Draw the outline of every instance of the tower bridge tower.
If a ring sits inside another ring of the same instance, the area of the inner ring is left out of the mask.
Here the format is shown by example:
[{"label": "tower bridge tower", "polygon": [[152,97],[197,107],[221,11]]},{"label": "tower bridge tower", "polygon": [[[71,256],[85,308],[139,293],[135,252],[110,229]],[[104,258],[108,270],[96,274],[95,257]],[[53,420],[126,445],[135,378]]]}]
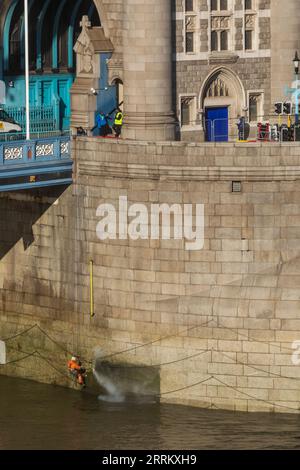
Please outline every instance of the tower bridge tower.
[{"label": "tower bridge tower", "polygon": [[125,0],[124,23],[124,101],[126,117],[125,122],[125,136],[133,139],[160,140],[174,140],[175,121],[172,109],[172,59],[171,22],[171,2],[167,0]]},{"label": "tower bridge tower", "polygon": [[[105,39],[112,42],[113,56],[99,62],[102,68],[99,72],[99,100],[89,100],[91,105],[88,111],[90,116],[101,108],[105,112],[109,112],[112,106],[116,104],[117,84],[123,84],[125,121],[124,122],[124,136],[131,139],[170,140],[174,138],[175,122],[172,103],[172,79],[171,2],[167,0],[113,0],[46,0],[42,3],[38,0],[29,0],[30,85],[30,101],[32,107],[47,106],[55,108],[57,112],[53,119],[59,129],[68,129],[70,125],[71,111],[70,91],[76,75],[76,61],[73,49],[81,30],[80,21],[84,15],[88,16],[92,27],[102,26]],[[3,70],[3,78],[8,86],[6,106],[17,108],[24,106],[25,100],[24,69],[24,23],[23,0],[6,0],[0,5],[2,52],[1,62]],[[115,100],[107,98],[115,95]]]}]

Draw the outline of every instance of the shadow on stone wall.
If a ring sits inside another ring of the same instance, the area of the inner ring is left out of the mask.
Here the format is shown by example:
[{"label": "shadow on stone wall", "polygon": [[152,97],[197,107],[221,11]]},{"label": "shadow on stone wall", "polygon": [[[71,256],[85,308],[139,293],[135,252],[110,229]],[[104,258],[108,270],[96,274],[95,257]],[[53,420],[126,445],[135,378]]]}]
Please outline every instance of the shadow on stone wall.
[{"label": "shadow on stone wall", "polygon": [[64,187],[57,187],[40,190],[36,190],[22,191],[10,193],[0,193],[0,218],[1,222],[0,229],[0,260],[7,254],[20,239],[23,239],[24,251],[34,242],[33,226],[37,221],[63,193],[66,189],[65,185]]}]

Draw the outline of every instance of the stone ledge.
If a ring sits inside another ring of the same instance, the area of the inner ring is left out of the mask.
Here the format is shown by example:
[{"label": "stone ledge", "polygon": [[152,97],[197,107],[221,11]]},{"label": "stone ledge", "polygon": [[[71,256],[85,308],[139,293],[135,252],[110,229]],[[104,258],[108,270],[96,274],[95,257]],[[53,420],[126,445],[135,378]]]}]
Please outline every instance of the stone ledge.
[{"label": "stone ledge", "polygon": [[73,141],[95,141],[103,143],[124,144],[124,143],[137,144],[137,145],[147,143],[161,145],[175,145],[184,146],[188,145],[205,146],[254,146],[256,145],[264,147],[267,146],[271,147],[288,146],[300,146],[300,142],[241,142],[235,141],[237,142],[196,142],[174,141],[158,141],[142,140],[126,139],[104,138],[92,136],[73,136]]},{"label": "stone ledge", "polygon": [[73,138],[72,144],[75,147],[83,143],[96,143],[102,146],[113,145],[147,146],[162,147],[189,148],[193,147],[200,148],[254,148],[275,149],[277,150],[283,148],[299,148],[299,156],[300,154],[300,142],[284,142],[280,143],[262,142],[228,142],[220,143],[198,142],[174,141],[153,141],[122,139],[119,140],[115,139],[107,139],[95,137],[77,137]]},{"label": "stone ledge", "polygon": [[80,162],[78,166],[79,176],[89,176],[121,178],[138,179],[166,180],[191,181],[215,181],[222,180],[229,181],[237,179],[244,181],[292,181],[300,179],[300,166],[294,167],[259,167],[254,167],[250,169],[245,167],[237,168],[236,166],[232,167],[210,166],[212,167],[180,167],[149,165],[134,165],[110,163],[105,162],[100,165],[97,163],[88,163]]}]

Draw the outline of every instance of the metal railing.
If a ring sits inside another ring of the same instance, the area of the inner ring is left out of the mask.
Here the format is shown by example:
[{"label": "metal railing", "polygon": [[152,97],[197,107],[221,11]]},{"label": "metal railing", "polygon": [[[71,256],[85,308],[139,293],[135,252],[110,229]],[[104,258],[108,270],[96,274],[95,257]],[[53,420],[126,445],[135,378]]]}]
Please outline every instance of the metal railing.
[{"label": "metal railing", "polygon": [[205,119],[205,128],[206,138],[208,141],[215,142],[224,142],[228,141],[229,136],[229,132],[228,119],[224,118],[218,118],[213,120],[209,119]]},{"label": "metal railing", "polygon": [[296,120],[294,115],[289,116],[267,115],[257,123],[257,141],[274,142],[293,142],[300,141],[300,124],[295,124]]},{"label": "metal railing", "polygon": [[[44,138],[66,137],[70,138],[70,131],[57,131],[32,132],[30,136],[32,141],[33,140],[43,138]],[[26,133],[25,131],[23,132],[19,132],[1,133],[0,131],[0,144],[4,142],[21,142],[25,140],[26,140]]]},{"label": "metal railing", "polygon": [[[56,109],[55,102],[51,105],[46,105],[31,107],[30,112],[30,131],[40,133],[45,132],[49,132],[59,130],[59,110]],[[9,117],[19,124],[23,131],[25,131],[26,125],[26,111],[25,107],[7,106],[3,108]]]},{"label": "metal railing", "polygon": [[212,142],[224,142],[229,141],[234,142],[238,141],[265,142],[293,142],[300,141],[300,124],[295,126],[295,116],[263,115],[265,116],[258,116],[256,122],[249,122],[245,121],[244,125],[239,130],[237,125],[239,117],[226,119],[204,120],[203,124],[206,140]]},{"label": "metal railing", "polygon": [[11,165],[22,165],[35,164],[41,162],[48,162],[60,160],[71,160],[71,146],[70,135],[58,135],[60,136],[44,137],[36,137],[29,140],[8,141],[0,142],[0,166],[8,168]]}]

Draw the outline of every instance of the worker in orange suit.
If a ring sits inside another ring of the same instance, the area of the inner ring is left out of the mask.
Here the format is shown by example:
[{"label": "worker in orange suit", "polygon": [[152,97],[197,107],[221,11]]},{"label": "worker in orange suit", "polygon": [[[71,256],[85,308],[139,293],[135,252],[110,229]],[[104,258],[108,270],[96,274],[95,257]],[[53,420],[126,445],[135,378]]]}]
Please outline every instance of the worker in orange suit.
[{"label": "worker in orange suit", "polygon": [[85,373],[87,371],[83,368],[81,363],[77,357],[73,356],[68,362],[68,369],[70,373],[76,380],[78,384],[84,387],[85,385]]}]

